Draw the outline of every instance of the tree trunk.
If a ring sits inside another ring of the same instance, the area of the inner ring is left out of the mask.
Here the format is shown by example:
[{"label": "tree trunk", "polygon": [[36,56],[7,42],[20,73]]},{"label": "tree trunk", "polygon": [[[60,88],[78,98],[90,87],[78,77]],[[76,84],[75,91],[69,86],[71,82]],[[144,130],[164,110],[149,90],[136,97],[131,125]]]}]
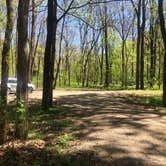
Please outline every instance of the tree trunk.
[{"label": "tree trunk", "polygon": [[44,61],[44,69],[43,86],[43,90],[42,105],[44,109],[48,109],[52,106],[53,102],[53,90],[54,72],[55,57],[56,47],[55,49],[56,41],[57,22],[57,0],[49,0],[48,3],[48,7],[47,26],[47,36],[45,52]]},{"label": "tree trunk", "polygon": [[143,91],[144,87],[144,41],[145,29],[145,25],[146,17],[145,19],[146,11],[145,4],[145,0],[142,0],[142,20],[141,35],[141,50],[140,65],[141,63],[140,70],[140,87]]},{"label": "tree trunk", "polygon": [[138,30],[137,34],[138,32],[137,41],[137,48],[136,63],[136,89],[139,89],[140,87],[140,46],[141,32],[140,23],[141,9],[141,0],[139,0],[138,8],[137,13],[137,32]]},{"label": "tree trunk", "polygon": [[164,55],[164,59],[163,72],[163,105],[166,106],[166,33],[165,22],[163,8],[163,0],[158,0],[158,10],[160,22],[160,27],[162,35],[164,46],[165,51]]},{"label": "tree trunk", "polygon": [[154,16],[154,12],[155,8],[154,7],[154,2],[155,4],[154,0],[151,0],[151,4],[149,5],[151,5],[150,10],[151,15],[150,20],[150,51],[151,55],[150,68],[150,86],[153,87],[154,83],[155,76],[156,60],[156,34],[155,27],[156,29],[155,24],[156,24]]},{"label": "tree trunk", "polygon": [[162,43],[158,42],[159,50],[158,55],[159,53],[159,58],[158,71],[158,84],[160,90],[161,82],[161,65],[162,67],[161,58],[161,44]]},{"label": "tree trunk", "polygon": [[102,37],[102,49],[101,47],[102,51],[100,65],[100,85],[103,85],[103,69],[104,55],[104,50],[103,43],[104,45],[103,39]]},{"label": "tree trunk", "polygon": [[28,62],[29,60],[28,65],[29,65],[28,74],[28,82],[31,82],[32,81],[33,67],[33,61],[35,50],[35,40],[36,26],[37,16],[36,3],[35,1],[37,0],[31,0],[32,2],[32,19],[31,32],[30,47],[29,57]]},{"label": "tree trunk", "polygon": [[23,1],[25,0],[19,0],[18,11],[17,30],[18,28],[18,49],[17,68],[17,103],[18,111],[21,107],[24,111],[20,112],[17,112],[16,132],[16,137],[23,140],[27,139],[28,133],[28,122],[27,118],[28,110],[28,85],[27,87],[28,81],[28,60],[29,52],[28,33],[28,24],[29,4],[29,0]]},{"label": "tree trunk", "polygon": [[108,29],[107,20],[108,22],[107,17],[108,19],[107,14],[107,5],[106,2],[104,8],[105,12],[105,16],[104,23],[105,24],[104,27],[105,25],[104,30],[104,35],[105,43],[104,41],[105,51],[105,61],[106,65],[105,68],[106,66],[105,77],[105,87],[109,87],[109,57],[108,52],[109,54],[108,49]]},{"label": "tree trunk", "polygon": [[64,29],[65,20],[65,16],[63,19],[62,25],[62,29],[60,37],[59,48],[59,57],[57,65],[55,77],[55,81],[53,87],[56,88],[59,74],[60,74],[60,68],[62,57],[61,59],[62,45],[62,41]]},{"label": "tree trunk", "polygon": [[121,77],[122,81],[122,87],[124,87],[125,83],[125,41],[126,40],[122,39],[122,79]]},{"label": "tree trunk", "polygon": [[7,123],[6,119],[7,103],[7,83],[9,72],[9,65],[10,47],[12,38],[12,34],[14,23],[14,7],[13,0],[6,0],[7,12],[7,22],[6,29],[5,38],[3,46],[2,55],[2,71],[1,76],[2,80],[1,83],[1,89],[0,106],[0,140],[0,144],[2,144],[6,141],[7,137]]},{"label": "tree trunk", "polygon": [[41,57],[39,55],[38,59],[37,70],[37,88],[39,88],[39,79],[40,69]]}]

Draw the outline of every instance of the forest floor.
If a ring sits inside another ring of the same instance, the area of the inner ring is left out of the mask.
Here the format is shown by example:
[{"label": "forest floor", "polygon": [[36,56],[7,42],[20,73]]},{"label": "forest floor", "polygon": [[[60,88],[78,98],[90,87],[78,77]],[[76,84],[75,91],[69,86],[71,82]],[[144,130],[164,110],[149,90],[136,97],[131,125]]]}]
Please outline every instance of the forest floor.
[{"label": "forest floor", "polygon": [[[25,142],[17,141],[19,140],[11,141],[5,145],[0,147],[0,165],[18,165],[25,166],[32,165],[36,166],[40,165],[47,166],[56,166],[60,165],[65,166],[134,166],[166,166],[166,110],[161,105],[161,91],[115,91],[79,90],[64,90],[60,89],[53,92],[56,106],[47,112],[42,112],[38,104],[41,100],[42,92],[40,91],[33,92],[30,96],[30,101],[31,105],[30,110],[31,113],[30,118],[31,123],[30,127],[29,140]],[[13,95],[10,99],[13,99]]]}]

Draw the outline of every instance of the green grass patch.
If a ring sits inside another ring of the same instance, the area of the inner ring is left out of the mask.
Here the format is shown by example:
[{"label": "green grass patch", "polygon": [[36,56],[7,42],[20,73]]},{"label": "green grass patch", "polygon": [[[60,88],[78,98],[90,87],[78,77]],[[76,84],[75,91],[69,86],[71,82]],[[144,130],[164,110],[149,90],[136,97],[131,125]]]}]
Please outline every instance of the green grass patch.
[{"label": "green grass patch", "polygon": [[162,101],[162,97],[160,93],[153,94],[153,93],[149,95],[142,95],[138,94],[140,95],[134,94],[124,95],[123,97],[127,99],[129,101],[139,105],[139,104],[144,105],[159,107],[159,106],[163,106]]},{"label": "green grass patch", "polygon": [[69,146],[70,141],[74,140],[74,138],[72,134],[63,134],[65,135],[60,135],[57,139],[59,145],[63,147],[65,147]]},{"label": "green grass patch", "polygon": [[162,97],[160,96],[138,96],[138,98],[140,101],[140,103],[153,106],[162,106]]},{"label": "green grass patch", "polygon": [[30,130],[28,134],[28,138],[32,140],[43,140],[45,137],[45,135],[39,133],[33,130]]}]

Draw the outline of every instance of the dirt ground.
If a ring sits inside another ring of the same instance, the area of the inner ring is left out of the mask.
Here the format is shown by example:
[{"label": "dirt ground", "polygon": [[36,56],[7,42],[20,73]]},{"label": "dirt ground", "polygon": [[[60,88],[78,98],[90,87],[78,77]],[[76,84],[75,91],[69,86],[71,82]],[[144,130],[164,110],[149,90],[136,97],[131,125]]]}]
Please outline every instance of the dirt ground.
[{"label": "dirt ground", "polygon": [[[136,98],[131,98],[130,103],[127,97],[123,97],[132,94],[149,95],[149,92],[143,91],[91,91],[69,90],[56,90],[53,94],[57,104],[57,107],[72,110],[66,116],[75,122],[75,126],[81,134],[80,139],[72,145],[68,152],[69,153],[89,153],[98,157],[101,161],[97,165],[106,166],[104,165],[127,166],[143,166],[141,165],[150,166],[166,166],[166,110],[161,107],[154,107],[137,104]],[[35,91],[30,96],[30,100],[35,101],[41,99],[42,93],[41,91]]]}]

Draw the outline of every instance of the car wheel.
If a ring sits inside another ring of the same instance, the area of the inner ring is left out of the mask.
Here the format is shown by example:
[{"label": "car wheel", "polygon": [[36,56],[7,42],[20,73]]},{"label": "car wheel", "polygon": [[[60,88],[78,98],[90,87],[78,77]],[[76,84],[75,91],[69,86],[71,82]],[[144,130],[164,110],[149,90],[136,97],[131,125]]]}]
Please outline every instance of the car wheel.
[{"label": "car wheel", "polygon": [[9,88],[8,87],[7,94],[9,95],[11,93],[11,89]]},{"label": "car wheel", "polygon": [[30,87],[29,89],[29,93],[32,93],[33,92],[33,88]]}]

